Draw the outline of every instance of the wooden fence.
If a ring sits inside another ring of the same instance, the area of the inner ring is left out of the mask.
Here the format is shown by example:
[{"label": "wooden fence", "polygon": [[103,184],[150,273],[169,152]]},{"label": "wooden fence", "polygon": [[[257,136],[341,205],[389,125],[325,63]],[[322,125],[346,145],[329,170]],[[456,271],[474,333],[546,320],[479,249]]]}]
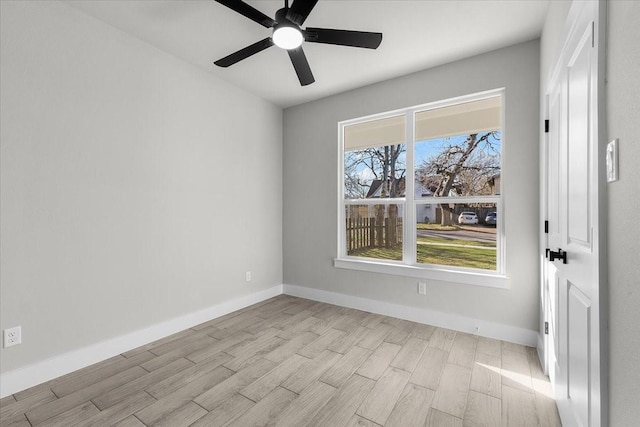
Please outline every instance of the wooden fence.
[{"label": "wooden fence", "polygon": [[362,217],[358,218],[347,218],[346,223],[346,241],[348,254],[355,250],[380,247],[388,248],[402,243],[402,218],[385,218],[384,221],[376,222],[376,217],[365,218]]}]

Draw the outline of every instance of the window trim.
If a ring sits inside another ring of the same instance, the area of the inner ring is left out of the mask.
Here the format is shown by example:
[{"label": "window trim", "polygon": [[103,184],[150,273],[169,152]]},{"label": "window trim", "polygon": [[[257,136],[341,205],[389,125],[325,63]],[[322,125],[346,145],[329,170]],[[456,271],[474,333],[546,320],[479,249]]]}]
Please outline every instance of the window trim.
[{"label": "window trim", "polygon": [[[505,198],[503,185],[499,195],[489,196],[465,197],[465,202],[475,203],[479,199],[496,204],[500,220],[497,225],[496,270],[488,270],[428,264],[418,264],[416,260],[416,207],[420,204],[433,204],[432,200],[414,198],[414,187],[415,115],[421,112],[499,96],[501,100],[501,137],[504,142],[506,137],[505,122],[505,88],[496,89],[448,99],[342,121],[338,123],[338,239],[337,256],[334,260],[334,267],[409,277],[467,284],[496,288],[508,289],[510,284],[506,269],[505,217],[504,212]],[[351,125],[399,116],[405,116],[405,134],[407,174],[404,198],[368,199],[344,199],[344,128]],[[346,231],[344,227],[346,219],[345,206],[349,204],[403,204],[403,261],[396,261],[350,256],[346,254]],[[502,183],[506,182],[504,178],[505,149],[502,145],[500,160]],[[438,204],[447,201],[460,202],[460,198],[438,197]]]}]

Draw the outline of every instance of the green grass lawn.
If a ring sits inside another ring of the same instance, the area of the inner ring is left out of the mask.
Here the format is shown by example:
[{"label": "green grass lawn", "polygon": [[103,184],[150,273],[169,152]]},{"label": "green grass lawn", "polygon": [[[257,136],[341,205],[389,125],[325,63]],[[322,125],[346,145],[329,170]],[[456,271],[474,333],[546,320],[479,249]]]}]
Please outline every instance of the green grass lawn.
[{"label": "green grass lawn", "polygon": [[349,256],[357,256],[361,257],[382,259],[389,260],[393,260],[402,261],[402,245],[398,245],[390,248],[372,248],[360,249],[349,252]]},{"label": "green grass lawn", "polygon": [[496,270],[496,251],[492,250],[463,247],[443,246],[418,245],[418,250],[417,257],[419,263],[423,263],[452,266],[492,270]]},{"label": "green grass lawn", "polygon": [[[496,270],[496,258],[495,243],[487,242],[478,242],[466,240],[452,240],[430,237],[419,237],[418,241],[424,243],[438,243],[438,245],[420,244],[417,245],[417,260],[420,263],[483,269],[492,270]],[[402,260],[402,246],[398,245],[390,248],[372,248],[362,249],[350,252],[349,255],[369,258],[373,258],[398,261]],[[457,245],[484,246],[488,249],[457,246],[445,246],[446,243]]]},{"label": "green grass lawn", "polygon": [[460,228],[454,225],[449,225],[447,226],[438,224],[426,223],[417,223],[416,225],[417,229],[426,230],[450,231],[455,231],[459,229]]},{"label": "green grass lawn", "polygon": [[496,242],[485,242],[473,241],[461,239],[451,239],[433,236],[426,237],[424,236],[418,236],[417,239],[419,243],[433,243],[455,245],[479,246],[491,248],[496,248]]}]

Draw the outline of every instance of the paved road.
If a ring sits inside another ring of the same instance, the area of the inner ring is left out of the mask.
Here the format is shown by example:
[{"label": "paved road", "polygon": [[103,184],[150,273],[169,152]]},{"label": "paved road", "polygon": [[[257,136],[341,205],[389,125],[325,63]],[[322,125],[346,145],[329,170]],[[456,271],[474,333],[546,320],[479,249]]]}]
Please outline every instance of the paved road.
[{"label": "paved road", "polygon": [[496,240],[496,233],[495,228],[469,226],[465,226],[460,229],[452,231],[428,230],[417,229],[417,236],[429,237],[432,236],[451,240],[458,239],[469,240],[477,242],[490,242],[494,243]]}]

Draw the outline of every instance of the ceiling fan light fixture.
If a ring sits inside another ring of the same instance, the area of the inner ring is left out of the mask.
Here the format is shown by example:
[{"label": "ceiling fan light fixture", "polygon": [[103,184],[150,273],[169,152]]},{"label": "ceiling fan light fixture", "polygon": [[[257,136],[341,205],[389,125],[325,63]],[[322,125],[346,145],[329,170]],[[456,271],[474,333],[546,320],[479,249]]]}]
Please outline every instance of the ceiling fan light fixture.
[{"label": "ceiling fan light fixture", "polygon": [[273,32],[272,39],[275,45],[283,49],[289,50],[294,49],[300,46],[304,39],[302,33],[299,29],[294,26],[283,23],[284,24],[279,24],[275,27]]}]

